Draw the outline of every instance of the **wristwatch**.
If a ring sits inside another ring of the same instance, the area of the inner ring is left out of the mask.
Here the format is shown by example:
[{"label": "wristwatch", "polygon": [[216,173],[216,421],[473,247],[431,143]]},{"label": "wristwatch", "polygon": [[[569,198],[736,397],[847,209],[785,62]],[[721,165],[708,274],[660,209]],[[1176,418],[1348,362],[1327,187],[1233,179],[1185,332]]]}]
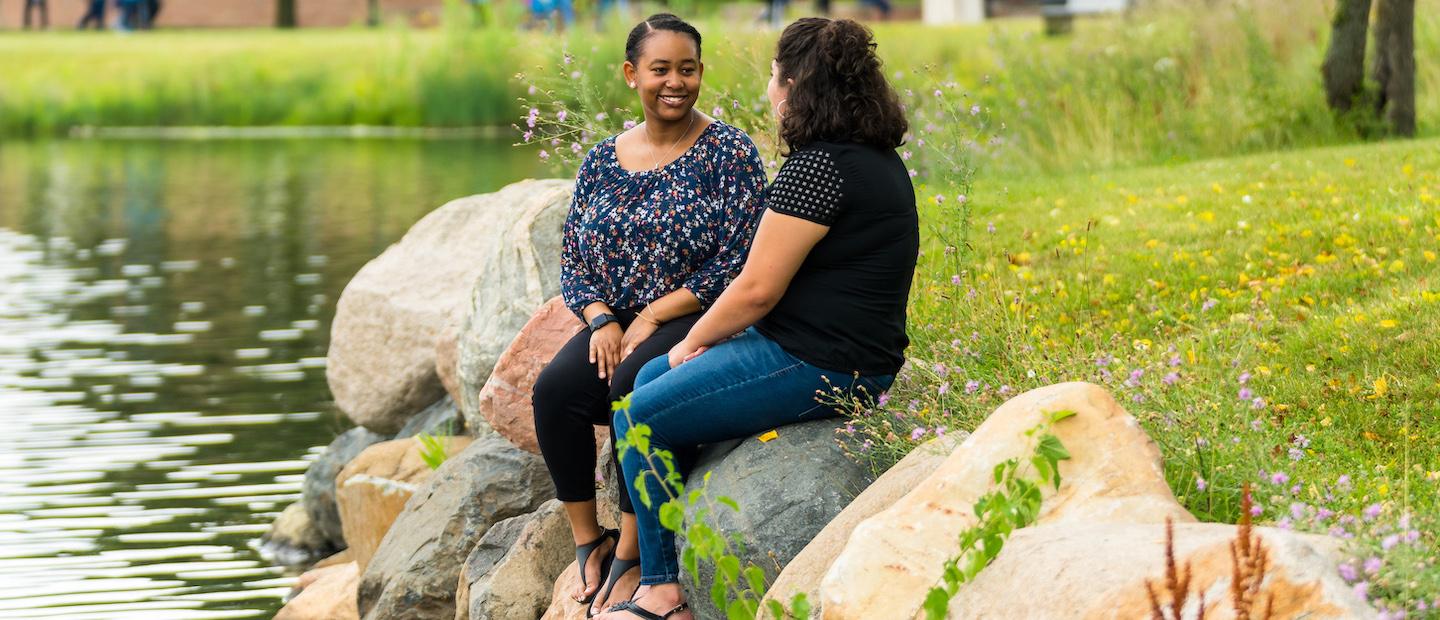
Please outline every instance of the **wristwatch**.
[{"label": "wristwatch", "polygon": [[607,313],[598,315],[589,322],[589,331],[592,333],[610,323],[618,323],[619,319],[616,315]]}]

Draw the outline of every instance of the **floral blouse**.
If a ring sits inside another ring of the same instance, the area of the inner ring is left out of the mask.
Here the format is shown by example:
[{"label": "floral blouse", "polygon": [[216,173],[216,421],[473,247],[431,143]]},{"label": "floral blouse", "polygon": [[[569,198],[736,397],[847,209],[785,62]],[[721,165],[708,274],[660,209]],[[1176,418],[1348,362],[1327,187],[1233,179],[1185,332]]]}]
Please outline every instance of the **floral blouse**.
[{"label": "floral blouse", "polygon": [[705,307],[711,305],[742,268],[762,207],[763,190],[766,180],[758,149],[743,131],[717,120],[704,128],[696,143],[676,160],[657,171],[630,172],[619,165],[613,136],[601,142],[588,153],[581,166],[563,233],[561,288],[566,305],[579,317],[584,307],[599,300],[614,309],[637,309],[682,287],[693,293]]}]

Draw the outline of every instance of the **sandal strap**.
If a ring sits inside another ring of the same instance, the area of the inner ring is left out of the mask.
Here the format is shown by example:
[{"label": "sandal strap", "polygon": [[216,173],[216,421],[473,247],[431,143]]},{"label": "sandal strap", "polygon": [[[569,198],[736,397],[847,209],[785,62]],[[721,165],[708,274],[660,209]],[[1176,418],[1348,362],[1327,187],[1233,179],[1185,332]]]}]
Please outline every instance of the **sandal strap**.
[{"label": "sandal strap", "polygon": [[[585,568],[596,549],[607,540],[614,539],[618,546],[619,530],[605,529],[595,540],[575,547],[577,565],[582,587],[587,587],[588,583],[585,577]],[[608,577],[605,573],[609,565],[608,561],[602,564],[600,579],[604,580]],[[583,602],[587,604],[593,600],[593,594],[588,600]]]},{"label": "sandal strap", "polygon": [[[609,573],[601,587],[597,590],[595,600],[600,601],[608,600],[613,593],[614,588],[619,579],[629,571],[640,567],[641,563],[638,557],[634,559],[624,559],[615,556],[609,566]],[[631,592],[630,598],[634,598],[635,592]],[[635,591],[638,592],[638,584]]]},{"label": "sandal strap", "polygon": [[663,616],[655,614],[640,607],[632,601],[625,601],[611,607],[608,611],[615,612],[627,612],[644,620],[664,620],[675,612],[675,609]]}]

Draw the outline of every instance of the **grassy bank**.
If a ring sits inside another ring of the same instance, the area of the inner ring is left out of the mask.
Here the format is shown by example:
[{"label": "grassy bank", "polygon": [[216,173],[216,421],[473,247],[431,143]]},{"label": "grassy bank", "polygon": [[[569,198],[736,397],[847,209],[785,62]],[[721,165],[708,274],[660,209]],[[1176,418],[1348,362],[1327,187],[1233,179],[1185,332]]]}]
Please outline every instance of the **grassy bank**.
[{"label": "grassy bank", "polygon": [[[1108,388],[1161,446],[1167,478],[1182,503],[1202,520],[1236,521],[1242,484],[1256,485],[1261,522],[1350,537],[1357,564],[1376,557],[1381,569],[1358,573],[1374,594],[1413,604],[1440,598],[1440,571],[1435,558],[1440,507],[1440,269],[1440,139],[1275,153],[1107,173],[982,179],[968,203],[974,227],[967,244],[949,251],[933,235],[925,250],[911,306],[911,361],[885,407],[854,423],[871,457],[887,463],[937,433],[972,428],[1007,398],[1028,389],[1064,381],[1092,381]],[[956,196],[946,187],[928,187],[927,222],[935,229],[957,220]]]},{"label": "grassy bank", "polygon": [[[1072,38],[1044,38],[1037,20],[1005,21],[969,28],[929,28],[913,24],[876,25],[881,50],[900,87],[926,93],[938,82],[953,82],[1006,124],[995,166],[1014,171],[1095,169],[1351,141],[1355,131],[1335,121],[1324,106],[1317,71],[1328,34],[1328,1],[1284,0],[1259,4],[1167,5],[1123,19],[1083,20]],[[523,113],[515,100],[529,90],[528,78],[560,65],[566,51],[595,83],[597,100],[604,109],[633,108],[632,96],[615,80],[623,37],[618,27],[603,36],[581,29],[564,36],[491,29],[449,27],[427,31],[403,30],[164,32],[129,37],[76,33],[0,35],[0,56],[25,59],[0,66],[0,136],[62,133],[78,125],[330,125],[467,126],[512,124]],[[706,108],[759,107],[774,33],[736,30],[734,23],[708,22],[701,25],[709,36]],[[1431,96],[1440,80],[1440,0],[1419,0],[1417,34],[1422,132],[1440,125],[1440,97]]]}]

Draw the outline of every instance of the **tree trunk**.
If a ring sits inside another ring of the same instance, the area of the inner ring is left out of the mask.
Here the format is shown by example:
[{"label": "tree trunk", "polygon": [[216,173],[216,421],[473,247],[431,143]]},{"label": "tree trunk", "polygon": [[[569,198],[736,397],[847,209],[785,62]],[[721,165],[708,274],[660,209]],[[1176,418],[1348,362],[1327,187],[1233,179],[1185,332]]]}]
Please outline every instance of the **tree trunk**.
[{"label": "tree trunk", "polygon": [[1416,132],[1414,29],[1415,0],[1378,0],[1375,34],[1375,54],[1372,67],[1372,76],[1379,87],[1376,109],[1377,115],[1384,119],[1394,133],[1403,136],[1414,136]]},{"label": "tree trunk", "polygon": [[1339,0],[1332,23],[1332,35],[1322,68],[1328,106],[1339,112],[1346,112],[1353,106],[1355,97],[1362,92],[1364,73],[1364,60],[1366,48],[1366,38],[1371,7],[1371,0]]},{"label": "tree trunk", "polygon": [[296,0],[276,0],[276,28],[293,28],[297,26],[296,11]]}]

